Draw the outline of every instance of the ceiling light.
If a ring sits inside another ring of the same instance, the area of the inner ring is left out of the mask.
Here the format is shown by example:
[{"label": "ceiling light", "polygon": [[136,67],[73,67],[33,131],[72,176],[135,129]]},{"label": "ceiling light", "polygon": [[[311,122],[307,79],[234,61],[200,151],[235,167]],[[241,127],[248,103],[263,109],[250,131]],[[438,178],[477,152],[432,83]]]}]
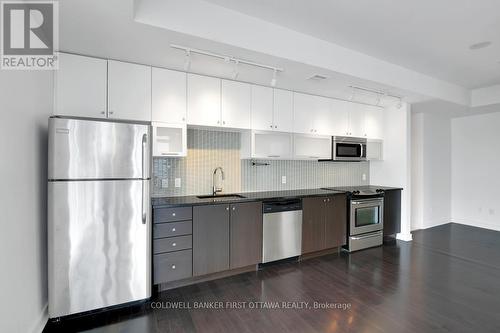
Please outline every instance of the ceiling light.
[{"label": "ceiling light", "polygon": [[490,41],[485,41],[481,42],[470,45],[469,49],[472,50],[477,50],[485,48],[490,46],[493,43]]},{"label": "ceiling light", "polygon": [[235,80],[238,78],[239,74],[238,67],[239,63],[237,59],[236,61],[235,59],[234,64],[232,75],[232,79]]},{"label": "ceiling light", "polygon": [[277,78],[277,69],[273,69],[273,75],[272,79],[270,83],[271,86],[274,87],[276,86]]},{"label": "ceiling light", "polygon": [[189,71],[191,66],[191,51],[188,49],[187,48],[184,64],[184,71]]}]

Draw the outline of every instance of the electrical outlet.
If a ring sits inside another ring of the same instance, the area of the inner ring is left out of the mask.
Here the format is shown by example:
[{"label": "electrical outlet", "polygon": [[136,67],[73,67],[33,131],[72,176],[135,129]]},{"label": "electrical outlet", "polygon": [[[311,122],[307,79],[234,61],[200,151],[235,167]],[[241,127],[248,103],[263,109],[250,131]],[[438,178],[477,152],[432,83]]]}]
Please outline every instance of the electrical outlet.
[{"label": "electrical outlet", "polygon": [[365,181],[366,181],[367,177],[366,174],[363,173],[362,176],[362,180]]},{"label": "electrical outlet", "polygon": [[176,188],[180,188],[181,186],[181,178],[175,178],[175,186]]},{"label": "electrical outlet", "polygon": [[287,182],[286,176],[282,176],[281,178],[281,182],[282,184],[286,184]]},{"label": "electrical outlet", "polygon": [[161,187],[164,188],[168,188],[168,179],[162,179],[161,182]]}]

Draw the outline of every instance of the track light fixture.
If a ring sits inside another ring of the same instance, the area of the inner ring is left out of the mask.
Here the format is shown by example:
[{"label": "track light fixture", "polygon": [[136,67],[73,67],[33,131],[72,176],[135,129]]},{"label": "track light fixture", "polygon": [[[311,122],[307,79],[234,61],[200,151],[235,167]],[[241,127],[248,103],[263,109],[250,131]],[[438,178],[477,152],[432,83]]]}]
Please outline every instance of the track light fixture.
[{"label": "track light fixture", "polygon": [[274,87],[276,86],[277,78],[277,69],[274,69],[273,71],[273,75],[272,79],[270,83],[271,86]]},{"label": "track light fixture", "polygon": [[233,79],[236,79],[239,75],[238,65],[242,64],[261,68],[271,70],[273,71],[273,79],[271,80],[271,84],[273,87],[276,83],[276,77],[278,72],[282,72],[284,69],[264,64],[233,57],[227,55],[219,54],[208,51],[172,44],[169,46],[176,49],[182,50],[186,52],[186,59],[184,65],[184,70],[189,71],[191,64],[191,54],[194,53],[211,57],[222,59],[225,63],[229,63],[233,62],[233,66],[234,64],[232,75]]},{"label": "track light fixture", "polygon": [[184,50],[186,51],[185,59],[184,64],[184,69],[185,71],[189,71],[191,66],[191,50],[189,49]]},{"label": "track light fixture", "polygon": [[238,60],[234,60],[233,70],[232,75],[232,79],[235,80],[238,78],[239,74],[238,68],[239,62]]}]

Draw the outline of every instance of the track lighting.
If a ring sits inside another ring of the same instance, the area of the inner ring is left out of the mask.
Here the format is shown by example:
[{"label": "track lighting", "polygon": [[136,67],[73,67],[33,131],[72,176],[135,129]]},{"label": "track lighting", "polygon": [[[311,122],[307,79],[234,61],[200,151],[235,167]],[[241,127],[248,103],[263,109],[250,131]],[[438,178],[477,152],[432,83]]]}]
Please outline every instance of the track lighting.
[{"label": "track lighting", "polygon": [[238,60],[234,60],[233,70],[232,75],[232,79],[235,80],[238,78],[239,74],[238,68],[239,62]]},{"label": "track lighting", "polygon": [[187,49],[186,50],[186,54],[184,64],[184,71],[189,71],[191,66],[191,50]]},{"label": "track lighting", "polygon": [[270,83],[271,86],[274,87],[276,86],[277,78],[277,69],[273,69],[273,75],[272,79]]}]

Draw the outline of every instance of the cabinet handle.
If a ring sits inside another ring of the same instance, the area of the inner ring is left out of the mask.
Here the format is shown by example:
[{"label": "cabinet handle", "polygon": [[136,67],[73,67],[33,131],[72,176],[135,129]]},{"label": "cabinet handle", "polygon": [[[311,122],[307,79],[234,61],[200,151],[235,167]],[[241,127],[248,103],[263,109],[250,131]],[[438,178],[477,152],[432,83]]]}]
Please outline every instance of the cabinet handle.
[{"label": "cabinet handle", "polygon": [[225,123],[227,122],[223,121],[223,125],[227,124]]},{"label": "cabinet handle", "polygon": [[329,199],[328,197],[327,202],[330,202],[330,198]]},{"label": "cabinet handle", "polygon": [[109,111],[110,116],[111,115],[114,114],[114,111]]},{"label": "cabinet handle", "polygon": [[277,129],[277,126],[275,124],[274,128]]},{"label": "cabinet handle", "polygon": [[170,267],[174,270],[177,268],[175,267],[177,266],[173,265]]},{"label": "cabinet handle", "polygon": [[226,211],[229,211],[229,207],[226,207]]},{"label": "cabinet handle", "polygon": [[105,112],[106,111],[101,111],[101,115],[102,113],[104,116]]},{"label": "cabinet handle", "polygon": [[324,199],[323,202],[326,202],[326,199]]},{"label": "cabinet handle", "polygon": [[172,212],[172,216],[175,217],[176,215],[175,211],[173,214]]},{"label": "cabinet handle", "polygon": [[176,230],[176,228],[172,228],[172,232],[175,232]]},{"label": "cabinet handle", "polygon": [[235,211],[235,207],[232,207],[232,210]]},{"label": "cabinet handle", "polygon": [[273,128],[273,125],[270,125],[270,128]]},{"label": "cabinet handle", "polygon": [[179,155],[179,153],[161,153],[162,156],[175,156]]},{"label": "cabinet handle", "polygon": [[182,121],[185,121],[185,118],[183,116]]},{"label": "cabinet handle", "polygon": [[172,246],[175,247],[176,245],[175,241],[173,244],[172,242]]},{"label": "cabinet handle", "polygon": [[218,126],[220,123],[220,121],[217,121]]},{"label": "cabinet handle", "polygon": [[279,155],[268,155],[269,158],[278,158],[281,156]]}]

